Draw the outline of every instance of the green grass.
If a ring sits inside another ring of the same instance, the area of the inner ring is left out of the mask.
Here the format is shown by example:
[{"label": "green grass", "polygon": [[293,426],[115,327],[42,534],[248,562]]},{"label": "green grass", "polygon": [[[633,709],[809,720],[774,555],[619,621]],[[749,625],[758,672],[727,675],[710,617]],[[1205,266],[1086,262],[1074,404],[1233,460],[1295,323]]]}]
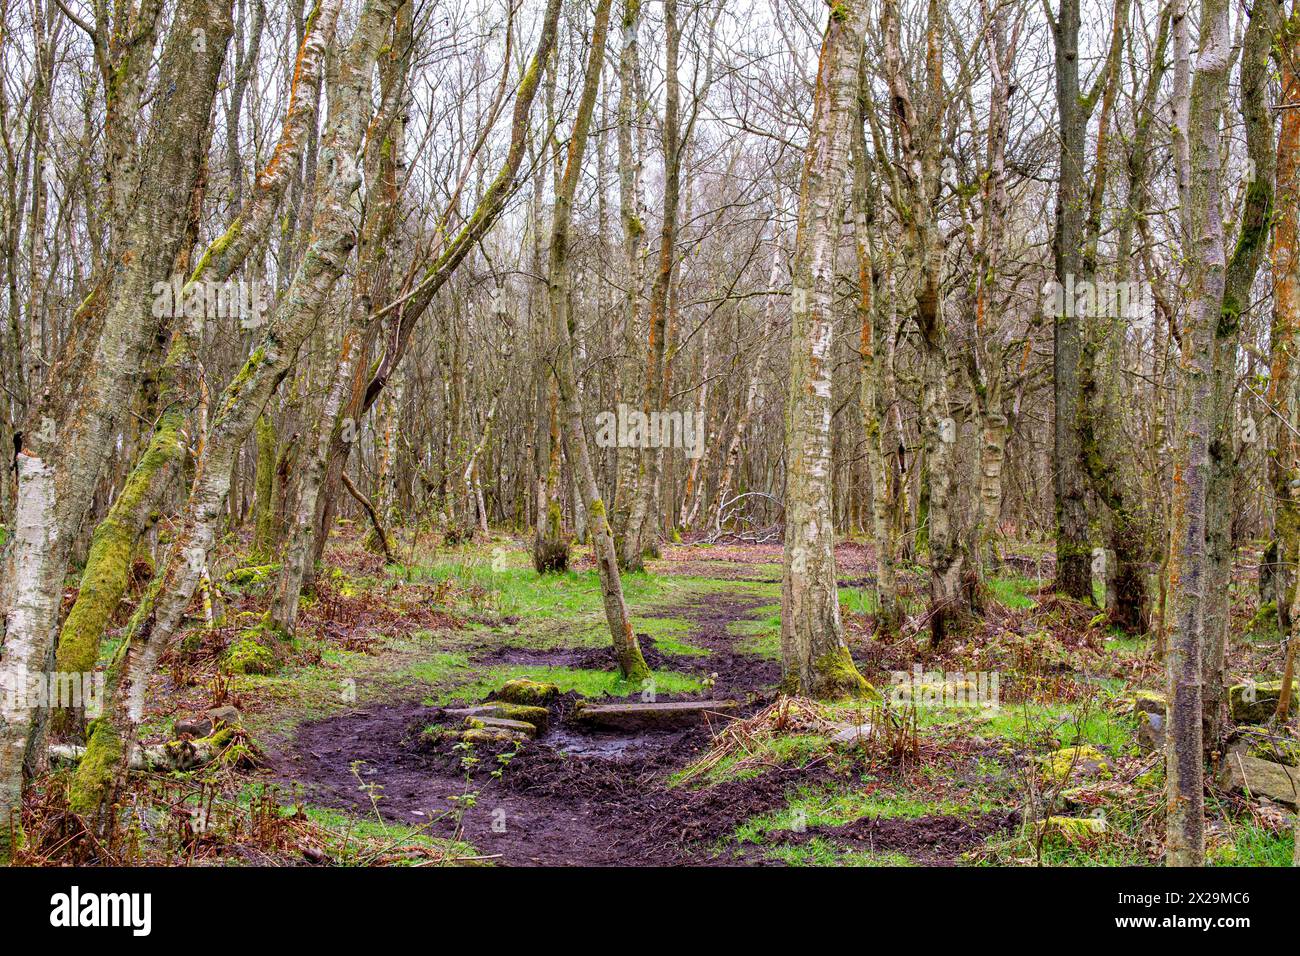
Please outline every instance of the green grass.
[{"label": "green grass", "polygon": [[786,865],[800,867],[907,867],[915,865],[903,854],[895,852],[875,853],[845,849],[822,837],[814,837],[805,844],[787,844],[762,848],[765,855]]},{"label": "green grass", "polygon": [[988,585],[994,596],[1000,603],[1009,608],[1019,610],[1035,607],[1037,603],[1029,594],[1038,590],[1040,583],[1035,579],[1019,576],[1009,576],[989,579]]},{"label": "green grass", "polygon": [[[645,691],[641,683],[623,681],[616,671],[591,670],[553,666],[507,665],[478,670],[459,665],[454,659],[460,655],[442,655],[442,659],[422,667],[418,665],[412,670],[428,683],[442,685],[427,698],[431,705],[441,706],[455,702],[471,702],[483,699],[509,680],[524,677],[557,685],[562,692],[575,691],[586,697],[599,698],[605,696],[624,697]],[[696,693],[703,687],[695,676],[677,672],[660,670],[653,673],[654,691],[660,694]]]},{"label": "green grass", "polygon": [[[775,765],[786,767],[803,767],[813,760],[826,754],[829,746],[828,738],[817,735],[788,735],[760,742],[751,754],[737,753],[729,754],[704,773],[692,774],[693,764],[669,776],[668,786],[678,786],[685,783],[692,787],[704,787],[725,781],[751,779]],[[743,761],[747,761],[746,766],[739,766]]]},{"label": "green grass", "polygon": [[1132,747],[1136,732],[1136,721],[1130,716],[1117,716],[1094,705],[1083,709],[1065,705],[1025,704],[1008,704],[995,711],[972,714],[969,709],[918,707],[917,712],[918,727],[923,731],[953,728],[989,739],[1001,739],[1023,746],[1054,739],[1061,747],[1089,744],[1105,748],[1120,749]]},{"label": "green grass", "polygon": [[[306,805],[301,808],[311,822],[329,831],[329,852],[336,862],[346,865],[370,865],[377,856],[392,854],[397,856],[391,865],[417,865],[428,861],[422,854],[411,854],[404,859],[400,852],[406,848],[420,848],[434,851],[450,858],[477,856],[477,850],[467,843],[428,836],[420,825],[406,825],[357,816],[328,808]],[[440,808],[429,808],[430,812],[437,813]]]},{"label": "green grass", "polygon": [[734,839],[742,843],[763,843],[775,832],[795,831],[797,826],[841,826],[865,817],[891,819],[915,819],[931,815],[950,816],[988,812],[996,808],[990,800],[973,803],[942,800],[927,802],[909,795],[878,791],[869,792],[854,786],[833,784],[821,787],[805,786],[799,788],[783,810],[750,819],[736,829]]},{"label": "green grass", "polygon": [[644,634],[649,636],[655,648],[666,654],[682,656],[706,656],[711,652],[707,649],[692,643],[688,640],[692,627],[689,621],[668,617],[638,617],[632,619],[634,631],[639,635]]},{"label": "green grass", "polygon": [[780,643],[781,610],[779,605],[765,605],[751,610],[749,618],[728,622],[727,629],[730,634],[739,638],[734,645],[736,651],[778,660],[781,656]]},{"label": "green grass", "polygon": [[1252,821],[1235,829],[1233,843],[1218,851],[1209,853],[1207,862],[1213,866],[1270,867],[1288,867],[1292,865],[1294,849],[1294,830],[1286,831],[1281,834],[1274,834],[1257,826]]}]

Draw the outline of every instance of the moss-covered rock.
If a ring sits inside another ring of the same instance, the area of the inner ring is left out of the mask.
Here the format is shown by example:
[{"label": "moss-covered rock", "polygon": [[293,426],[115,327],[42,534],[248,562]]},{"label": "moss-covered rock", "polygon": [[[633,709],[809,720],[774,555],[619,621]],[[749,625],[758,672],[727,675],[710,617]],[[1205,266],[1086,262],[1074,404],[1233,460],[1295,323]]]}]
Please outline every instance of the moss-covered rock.
[{"label": "moss-covered rock", "polygon": [[241,633],[227,650],[224,659],[224,665],[231,673],[263,675],[273,673],[277,667],[276,655],[262,643],[260,633],[254,628]]},{"label": "moss-covered rock", "polygon": [[507,703],[528,706],[543,706],[558,696],[560,692],[558,686],[552,683],[539,682],[526,678],[518,678],[505,683],[497,694],[498,699]]},{"label": "moss-covered rock", "polygon": [[268,583],[272,576],[278,572],[281,567],[278,563],[265,564],[232,569],[225,577],[226,583],[239,587],[248,587]]},{"label": "moss-covered rock", "polygon": [[1164,693],[1152,690],[1138,689],[1131,695],[1134,712],[1158,715],[1163,718],[1166,714],[1167,706],[1167,697]]},{"label": "moss-covered rock", "polygon": [[538,729],[535,725],[528,722],[495,717],[466,717],[465,722],[466,729],[481,729],[510,731],[531,738],[537,735]]},{"label": "moss-covered rock", "polygon": [[[1237,723],[1254,724],[1267,722],[1276,710],[1282,687],[1281,679],[1276,681],[1254,682],[1250,681],[1232,686],[1229,690],[1229,698],[1232,716]],[[1295,715],[1300,697],[1300,682],[1295,682],[1292,689],[1290,713]]]},{"label": "moss-covered rock", "polygon": [[1226,789],[1242,793],[1254,798],[1266,798],[1293,809],[1297,807],[1297,795],[1300,791],[1300,771],[1287,765],[1240,754],[1228,754],[1220,776],[1220,785]]},{"label": "moss-covered rock", "polygon": [[1089,745],[1058,749],[1044,758],[1043,781],[1049,784],[1062,784],[1073,775],[1096,777],[1108,780],[1111,776],[1109,759],[1096,748]]},{"label": "moss-covered rock", "polygon": [[460,735],[460,740],[466,743],[479,744],[520,743],[527,741],[528,737],[522,733],[502,728],[495,728],[483,727],[464,730]]},{"label": "moss-covered rock", "polygon": [[1237,728],[1235,739],[1228,746],[1229,753],[1242,753],[1252,757],[1284,764],[1293,767],[1300,766],[1300,742],[1284,733],[1274,732],[1265,727],[1247,726]]},{"label": "moss-covered rock", "polygon": [[1099,816],[1079,817],[1053,816],[1038,824],[1045,840],[1057,839],[1069,843],[1078,843],[1092,841],[1108,832],[1105,819]]}]

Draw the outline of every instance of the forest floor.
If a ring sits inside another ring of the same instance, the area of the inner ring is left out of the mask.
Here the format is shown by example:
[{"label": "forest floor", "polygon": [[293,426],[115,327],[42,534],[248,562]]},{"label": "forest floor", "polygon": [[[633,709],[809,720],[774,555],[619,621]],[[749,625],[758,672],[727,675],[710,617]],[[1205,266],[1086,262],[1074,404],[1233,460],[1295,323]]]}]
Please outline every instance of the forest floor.
[{"label": "forest floor", "polygon": [[[985,613],[935,654],[923,629],[923,568],[907,568],[901,577],[909,623],[892,639],[874,638],[871,548],[848,540],[837,548],[847,638],[861,672],[889,701],[895,683],[919,667],[926,685],[915,702],[825,704],[779,698],[780,545],[671,545],[645,572],[624,577],[629,607],[653,676],[651,685],[628,684],[616,674],[591,557],[578,548],[570,572],[541,578],[532,571],[523,539],[501,536],[474,545],[404,550],[404,563],[385,567],[346,524],[334,539],[284,665],[270,675],[225,674],[223,652],[267,605],[268,569],[240,567],[232,552],[221,574],[215,627],[198,614],[152,685],[145,739],[170,740],[173,720],[229,704],[239,709],[243,744],[225,760],[185,773],[139,775],[125,800],[137,813],[113,846],[93,843],[59,801],[61,769],[43,779],[28,813],[34,861],[563,865],[1149,865],[1159,862],[1163,793],[1161,761],[1139,738],[1133,691],[1164,683],[1148,640],[1109,633],[1097,609],[1041,591],[1052,567],[1043,546],[1018,547],[990,583]],[[1209,802],[1210,859],[1218,865],[1286,865],[1291,861],[1291,815],[1275,805],[1214,789]],[[448,730],[461,722],[445,708],[478,703],[520,676],[557,685],[546,732],[527,742],[465,743]],[[690,728],[630,733],[586,731],[572,717],[583,699],[737,700],[739,709]],[[1232,664],[1235,678],[1275,676],[1279,669],[1279,636],[1254,625],[1250,582],[1242,580]],[[980,700],[953,700],[953,687],[981,690]],[[846,744],[833,738],[858,725],[871,728]],[[1034,825],[1049,817],[1083,822]]]}]

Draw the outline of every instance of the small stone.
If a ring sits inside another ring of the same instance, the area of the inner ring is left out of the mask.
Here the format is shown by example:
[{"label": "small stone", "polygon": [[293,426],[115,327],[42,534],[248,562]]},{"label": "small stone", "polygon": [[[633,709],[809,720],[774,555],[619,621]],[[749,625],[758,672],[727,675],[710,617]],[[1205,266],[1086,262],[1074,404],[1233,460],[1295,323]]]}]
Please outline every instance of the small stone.
[{"label": "small stone", "polygon": [[[214,708],[205,711],[205,716],[211,719],[215,725],[221,723],[229,725],[238,725],[241,721],[241,714],[234,706],[225,706]],[[208,734],[200,734],[197,736],[205,736]]]},{"label": "small stone", "polygon": [[865,723],[856,725],[850,724],[842,725],[840,729],[832,736],[831,741],[834,746],[846,748],[850,748],[861,745],[870,739],[872,730],[872,724]]},{"label": "small stone", "polygon": [[174,723],[174,735],[178,737],[185,735],[198,738],[209,736],[213,729],[214,723],[213,718],[205,717],[179,718]]},{"label": "small stone", "polygon": [[1154,752],[1163,751],[1165,744],[1165,717],[1163,713],[1154,713],[1146,711],[1139,711],[1138,718],[1138,732],[1137,736],[1139,747],[1143,752]]}]

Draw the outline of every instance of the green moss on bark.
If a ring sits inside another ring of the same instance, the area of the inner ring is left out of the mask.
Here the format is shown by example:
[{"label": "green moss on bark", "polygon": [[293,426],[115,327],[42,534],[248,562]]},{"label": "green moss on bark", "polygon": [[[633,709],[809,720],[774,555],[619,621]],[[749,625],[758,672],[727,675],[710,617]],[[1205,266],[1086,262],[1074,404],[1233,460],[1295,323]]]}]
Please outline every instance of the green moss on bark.
[{"label": "green moss on bark", "polygon": [[85,815],[95,813],[111,793],[120,768],[125,760],[124,743],[117,730],[107,719],[101,719],[95,723],[86,751],[73,778],[69,791],[69,805],[74,812]]}]

